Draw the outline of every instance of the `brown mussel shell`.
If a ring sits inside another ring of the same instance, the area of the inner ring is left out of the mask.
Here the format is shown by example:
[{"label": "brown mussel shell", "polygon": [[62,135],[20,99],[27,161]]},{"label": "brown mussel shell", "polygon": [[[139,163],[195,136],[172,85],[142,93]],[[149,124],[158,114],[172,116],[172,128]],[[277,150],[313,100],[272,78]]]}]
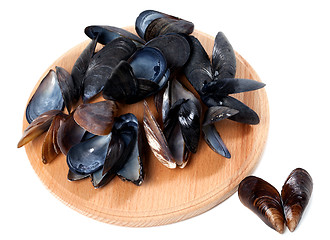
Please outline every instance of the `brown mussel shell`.
[{"label": "brown mussel shell", "polygon": [[238,194],[239,198],[243,205],[244,205],[251,210],[270,227],[280,233],[284,233],[284,225],[285,223],[283,210],[281,202],[281,198],[279,192],[272,185],[260,178],[253,176],[249,176],[244,179],[240,182],[238,189]]},{"label": "brown mussel shell", "polygon": [[93,134],[98,135],[108,135],[111,131],[114,121],[114,117],[118,109],[116,103],[109,100],[93,103],[87,103],[79,105],[73,115],[75,122],[87,131]]},{"label": "brown mussel shell", "polygon": [[50,110],[40,115],[30,123],[28,127],[24,130],[23,135],[19,142],[18,141],[17,147],[19,148],[23,146],[47,131],[51,124],[55,116],[61,113],[61,111],[59,110]]},{"label": "brown mussel shell", "polygon": [[55,159],[61,152],[61,151],[58,144],[57,138],[58,134],[58,130],[63,121],[66,119],[66,115],[62,113],[55,116],[46,134],[42,147],[42,162],[45,164],[49,163]]},{"label": "brown mussel shell", "polygon": [[298,224],[307,205],[311,196],[313,188],[313,182],[311,177],[307,171],[301,168],[297,168],[291,172],[284,184],[281,193],[286,223],[290,231],[293,232]]}]

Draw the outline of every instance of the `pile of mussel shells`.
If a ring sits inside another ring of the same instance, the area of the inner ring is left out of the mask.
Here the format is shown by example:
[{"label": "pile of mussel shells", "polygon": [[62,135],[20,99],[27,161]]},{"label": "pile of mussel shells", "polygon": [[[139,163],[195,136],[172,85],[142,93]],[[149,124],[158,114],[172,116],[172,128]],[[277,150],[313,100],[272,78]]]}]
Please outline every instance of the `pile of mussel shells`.
[{"label": "pile of mussel shells", "polygon": [[[103,186],[117,175],[122,179],[140,186],[144,178],[142,140],[145,136],[150,147],[156,158],[167,168],[185,168],[191,153],[196,153],[201,136],[214,151],[227,158],[231,155],[213,124],[226,118],[245,124],[259,124],[259,117],[252,109],[229,94],[258,90],[266,85],[255,80],[235,78],[236,70],[236,60],[233,48],[223,33],[219,32],[216,36],[211,60],[199,40],[190,34],[194,31],[194,23],[167,14],[152,10],[147,10],[140,13],[135,22],[136,35],[123,29],[111,26],[97,25],[85,27],[85,34],[92,39],[77,59],[71,71],[58,66],[54,69],[50,69],[48,73],[42,80],[26,107],[26,119],[30,125],[26,128],[18,144],[19,148],[46,132],[42,148],[42,163],[49,163],[60,154],[66,155],[67,164],[69,168],[68,179],[72,181],[90,177],[95,188]],[[117,116],[118,105],[132,104],[143,100],[153,95],[157,110],[162,116],[162,124],[157,122],[145,100],[143,126],[132,113]],[[183,74],[199,95],[198,98],[177,80]],[[208,108],[203,117],[201,100]],[[101,95],[102,101],[92,102]],[[96,44],[103,47],[97,52]]]}]

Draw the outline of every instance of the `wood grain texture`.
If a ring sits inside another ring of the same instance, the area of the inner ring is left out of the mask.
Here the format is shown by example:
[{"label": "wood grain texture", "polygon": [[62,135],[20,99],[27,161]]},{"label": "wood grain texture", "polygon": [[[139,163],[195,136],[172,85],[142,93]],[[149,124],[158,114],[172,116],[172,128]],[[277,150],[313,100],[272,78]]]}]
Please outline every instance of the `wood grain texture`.
[{"label": "wood grain texture", "polygon": [[[162,225],[177,222],[200,214],[212,208],[226,199],[235,192],[240,181],[254,170],[261,157],[267,137],[269,125],[269,112],[267,96],[265,89],[235,95],[236,98],[242,101],[256,111],[260,118],[260,124],[254,126],[246,125],[227,120],[215,124],[225,143],[232,155],[232,159],[226,159],[212,151],[201,138],[198,152],[193,155],[184,169],[167,169],[154,157],[150,149],[146,151],[144,167],[146,171],[144,183],[139,187],[116,178],[103,188],[99,189],[94,189],[89,179],[73,182],[67,180],[68,169],[65,156],[61,155],[48,165],[43,164],[41,158],[41,146],[45,134],[39,137],[25,146],[27,155],[34,170],[46,187],[59,199],[65,204],[84,215],[103,222],[124,226],[142,227]],[[50,67],[61,66],[70,72],[75,61],[89,41],[85,41],[70,50],[54,62]],[[260,81],[259,77],[252,68],[240,55],[236,53],[237,63],[237,77],[254,79]],[[143,102],[130,105],[119,105],[118,115],[123,113],[130,112],[134,113],[142,124]],[[196,30],[193,34],[199,39],[209,55],[212,51],[214,38]],[[156,115],[153,99],[148,98],[149,104]],[[40,79],[31,94],[30,98],[43,77],[49,70],[48,68]],[[23,118],[23,129],[27,128],[28,122]],[[183,77],[182,81],[188,86],[187,81]],[[129,31],[134,31],[133,27],[127,27]]]}]

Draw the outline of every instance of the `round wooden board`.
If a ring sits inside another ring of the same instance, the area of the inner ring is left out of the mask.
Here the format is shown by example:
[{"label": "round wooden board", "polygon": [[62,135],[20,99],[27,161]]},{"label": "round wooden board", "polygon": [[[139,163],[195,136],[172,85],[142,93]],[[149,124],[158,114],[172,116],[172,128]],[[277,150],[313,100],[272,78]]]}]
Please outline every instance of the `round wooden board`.
[{"label": "round wooden board", "polygon": [[[260,118],[260,124],[253,126],[238,123],[228,120],[220,121],[216,126],[233,158],[227,159],[213,152],[201,138],[198,152],[192,155],[185,169],[169,169],[162,165],[153,155],[149,148],[146,152],[144,165],[146,173],[144,183],[140,187],[128,182],[124,182],[118,178],[113,179],[108,185],[99,189],[94,189],[89,179],[73,182],[67,180],[68,169],[64,155],[59,155],[51,164],[43,165],[41,158],[41,148],[44,134],[25,146],[27,155],[33,168],[41,180],[50,191],[64,203],[82,214],[100,221],[123,226],[142,227],[162,225],[177,222],[200,214],[210,209],[225,200],[235,192],[240,181],[252,172],[261,157],[267,137],[269,125],[269,112],[267,96],[265,89],[236,95],[234,96],[249,106],[257,112]],[[50,67],[61,66],[70,72],[75,61],[89,41],[85,41],[70,50],[53,63]],[[253,79],[260,81],[259,77],[252,68],[240,55],[236,53],[237,61],[237,77]],[[120,105],[119,114],[130,112],[134,113],[142,124],[143,110],[143,102],[130,105]],[[214,38],[196,30],[193,34],[199,39],[209,55],[212,54]],[[147,100],[157,117],[152,97]],[[30,96],[31,97],[42,79],[49,69],[47,69],[36,85]],[[23,116],[23,130],[29,125]],[[183,76],[182,80],[189,88],[189,84]],[[126,28],[134,33],[133,26]]]}]

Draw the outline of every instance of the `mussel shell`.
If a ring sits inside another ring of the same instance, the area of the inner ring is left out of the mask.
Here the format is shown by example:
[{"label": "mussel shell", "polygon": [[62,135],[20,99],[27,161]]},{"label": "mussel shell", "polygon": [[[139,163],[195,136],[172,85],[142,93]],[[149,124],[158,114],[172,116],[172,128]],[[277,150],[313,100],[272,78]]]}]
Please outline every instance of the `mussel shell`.
[{"label": "mussel shell", "polygon": [[77,102],[79,100],[83,86],[83,80],[91,60],[94,54],[97,42],[96,38],[89,43],[79,56],[76,61],[72,69],[71,74],[74,83],[75,89],[74,93],[75,99]]},{"label": "mussel shell", "polygon": [[134,42],[137,46],[144,45],[145,41],[132,33],[124,29],[112,26],[100,25],[93,25],[85,28],[85,33],[88,37],[92,39],[96,39],[97,37],[97,41],[102,44],[105,45],[117,38],[122,37],[129,39]]},{"label": "mussel shell", "polygon": [[162,35],[155,38],[154,38],[148,42],[147,42],[145,46],[153,47],[159,49],[164,55],[166,59],[168,68],[178,68],[183,66],[187,61],[190,55],[190,45],[188,41],[184,36],[179,34],[172,33],[170,34]]},{"label": "mussel shell", "polygon": [[222,120],[226,119],[238,113],[239,113],[239,111],[235,109],[233,109],[223,106],[213,106],[208,108],[204,115],[203,126],[209,125],[219,121]]},{"label": "mussel shell", "polygon": [[285,182],[282,188],[281,194],[284,210],[287,225],[290,231],[294,231],[299,222],[308,203],[310,199],[312,193],[313,187],[313,182],[311,177],[307,171],[301,168],[296,168],[298,169],[293,170],[288,177]]},{"label": "mussel shell", "polygon": [[121,60],[126,60],[135,52],[136,48],[135,44],[130,40],[126,38],[119,37],[115,39],[106,45],[99,51],[93,56],[87,70],[84,78],[83,91],[83,96],[82,96],[84,103],[102,91],[106,82],[110,77],[113,70]]},{"label": "mussel shell", "polygon": [[40,115],[30,123],[26,129],[25,129],[21,138],[17,145],[18,149],[19,148],[23,146],[39,136],[48,130],[53,120],[56,115],[61,114],[61,110],[50,110]]},{"label": "mussel shell", "polygon": [[[150,47],[145,47],[135,52],[135,53],[128,61],[128,62],[132,68],[135,77],[137,78],[146,79],[152,81],[156,83],[160,83],[167,70],[167,64],[166,59],[162,53],[158,49]],[[162,87],[164,86],[159,86]]]},{"label": "mussel shell", "polygon": [[168,146],[167,140],[166,139],[159,125],[152,114],[146,101],[144,101],[144,116],[143,120],[144,128],[147,140],[150,147],[153,153],[158,160],[165,166],[169,168],[176,168],[176,163],[172,154]]},{"label": "mussel shell", "polygon": [[236,73],[236,60],[235,53],[233,48],[226,37],[222,32],[218,32],[215,39],[214,44],[212,55],[212,65],[213,73],[214,77],[219,77],[220,79],[225,78],[234,78]]},{"label": "mussel shell", "polygon": [[85,134],[86,130],[79,126],[75,121],[73,117],[74,112],[72,112],[61,124],[58,130],[57,138],[57,142],[61,152],[66,156],[71,147],[81,142],[82,139]]},{"label": "mussel shell", "polygon": [[257,81],[249,79],[233,78],[225,78],[221,79],[217,77],[213,80],[213,81],[205,85],[204,84],[203,90],[202,88],[204,94],[210,94],[213,96],[222,96],[230,94],[240,93],[242,92],[253,91],[264,87],[265,85],[264,83]]},{"label": "mussel shell", "polygon": [[72,172],[85,175],[93,173],[100,169],[102,169],[107,153],[112,134],[110,133],[109,135],[101,136],[96,136],[85,141],[75,145],[68,151],[67,156],[67,163],[69,167]]},{"label": "mussel shell", "polygon": [[57,138],[58,134],[58,130],[61,124],[66,118],[67,116],[64,114],[59,114],[54,117],[54,118],[47,132],[42,145],[42,162],[45,164],[49,163],[55,159],[61,152],[59,147],[58,144]]},{"label": "mussel shell", "polygon": [[210,82],[213,80],[212,69],[209,57],[206,52],[204,48],[201,44],[198,39],[193,36],[189,36],[191,48],[190,56],[186,64],[183,69],[185,75],[187,79],[199,94],[202,95],[202,89],[205,84]]},{"label": "mussel shell", "polygon": [[160,12],[152,10],[146,10],[142,12],[141,12],[137,18],[135,24],[135,29],[138,35],[142,38],[143,38],[147,28],[152,21],[159,18],[165,17],[166,15]]},{"label": "mussel shell", "polygon": [[75,111],[73,116],[76,123],[87,131],[93,134],[98,135],[108,135],[111,131],[112,127],[114,123],[114,118],[118,108],[117,107],[116,103],[112,101],[106,100],[107,101],[102,101],[94,103],[87,103],[79,105]]},{"label": "mussel shell", "polygon": [[203,137],[205,141],[212,150],[217,153],[225,157],[226,158],[231,158],[231,155],[228,149],[224,143],[214,124],[209,124],[202,127],[202,129]]},{"label": "mussel shell", "polygon": [[69,169],[68,173],[67,178],[69,181],[76,181],[84,179],[90,176],[90,174],[78,174],[73,172]]},{"label": "mussel shell", "polygon": [[195,153],[197,152],[197,149],[199,144],[200,134],[200,112],[198,108],[192,100],[188,99],[186,102],[182,103],[178,112],[178,118],[181,129],[182,135],[186,146],[190,152]]},{"label": "mussel shell", "polygon": [[51,69],[43,79],[34,94],[30,100],[26,109],[26,118],[29,124],[40,115],[50,110],[62,110],[64,106],[64,102],[59,84],[57,78],[55,71]]},{"label": "mussel shell", "polygon": [[249,176],[244,179],[240,182],[238,189],[238,195],[241,202],[245,206],[251,210],[270,227],[280,233],[284,233],[284,224],[285,222],[283,210],[281,202],[281,197],[276,188],[271,185],[267,182],[260,178],[253,176]]},{"label": "mussel shell", "polygon": [[260,121],[258,114],[256,112],[240,101],[230,96],[225,96],[221,97],[208,95],[202,95],[201,98],[204,103],[209,107],[216,106],[224,106],[239,111],[238,113],[228,118],[229,119],[237,122],[254,125],[258,124]]},{"label": "mussel shell", "polygon": [[69,114],[71,111],[71,109],[74,103],[76,103],[78,99],[76,99],[75,94],[75,86],[72,78],[70,74],[64,68],[57,66],[56,67],[56,73],[58,81],[62,94],[64,102],[64,104],[66,107]]},{"label": "mussel shell", "polygon": [[137,133],[138,125],[137,127],[138,122],[136,118],[133,114],[129,113],[128,114],[124,114],[117,118],[116,118],[112,133],[114,138],[111,140],[107,155],[104,163],[102,175],[111,173],[112,174],[117,174],[118,171],[123,168],[132,152],[134,147],[137,140]]},{"label": "mussel shell", "polygon": [[193,23],[173,16],[167,15],[165,16],[167,17],[159,18],[158,18],[152,21],[148,26],[145,31],[144,38],[147,42],[154,38],[158,36],[164,35],[170,33],[179,33],[186,34],[188,35],[192,33],[194,29],[194,25]]}]

